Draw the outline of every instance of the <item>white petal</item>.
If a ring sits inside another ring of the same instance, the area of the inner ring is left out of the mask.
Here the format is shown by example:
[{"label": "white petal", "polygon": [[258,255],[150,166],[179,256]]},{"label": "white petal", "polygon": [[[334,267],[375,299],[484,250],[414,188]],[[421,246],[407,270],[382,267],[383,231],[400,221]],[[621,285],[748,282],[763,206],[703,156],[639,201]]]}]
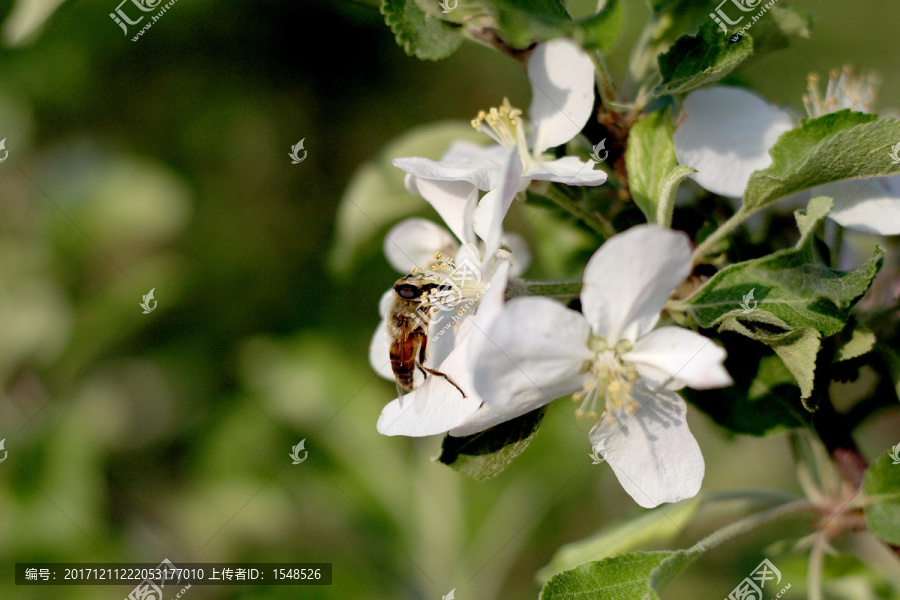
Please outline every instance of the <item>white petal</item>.
[{"label": "white petal", "polygon": [[[427,366],[436,367],[458,346],[469,342],[468,337],[488,327],[504,307],[504,299],[511,264],[506,260],[499,260],[486,280],[480,297],[466,298],[451,310],[438,313],[439,320],[430,326],[427,350]],[[470,318],[475,320],[478,326],[468,322]]]},{"label": "white petal", "polygon": [[572,186],[579,185],[594,186],[604,184],[607,179],[607,175],[603,170],[593,168],[595,163],[591,160],[583,162],[575,156],[567,156],[556,160],[534,162],[525,174],[527,178],[534,180],[543,180],[557,182]]},{"label": "white petal", "polygon": [[900,234],[900,176],[876,178],[870,180],[860,179],[840,181],[813,188],[809,191],[813,197],[825,195],[834,198],[834,209],[829,216],[842,226],[859,231],[884,235],[893,235]]},{"label": "white petal", "polygon": [[584,287],[581,295],[583,312],[596,334],[614,343],[622,339],[635,340],[653,328],[670,293],[691,273],[691,252],[689,239],[685,234],[648,225],[633,227],[608,239],[588,262],[584,276]]},{"label": "white petal", "polygon": [[484,163],[499,167],[505,156],[506,148],[497,143],[486,145],[477,144],[464,140],[453,142],[443,156],[441,161],[451,161],[477,163]]},{"label": "white petal", "polygon": [[411,180],[417,193],[432,205],[444,221],[448,228],[460,239],[465,239],[466,231],[468,226],[466,217],[469,204],[477,201],[478,189],[470,183],[461,181],[440,181],[424,179],[414,177]]},{"label": "white petal", "polygon": [[522,164],[517,148],[509,148],[505,157],[500,171],[501,175],[498,186],[484,195],[473,213],[473,224],[475,233],[485,241],[485,256],[490,257],[499,249],[503,231],[502,222],[518,190],[522,174]]},{"label": "white petal", "polygon": [[631,351],[623,355],[623,359],[634,364],[641,376],[660,384],[666,383],[669,389],[679,389],[686,385],[695,389],[709,389],[730,386],[733,382],[723,365],[727,352],[711,340],[693,331],[679,327],[670,326],[657,329],[638,339]]},{"label": "white petal", "polygon": [[489,279],[486,283],[483,295],[479,301],[475,318],[479,328],[483,330],[489,329],[493,322],[501,315],[505,305],[505,294],[512,266],[509,260],[499,260],[495,265]]},{"label": "white petal", "polygon": [[589,56],[577,43],[565,38],[558,38],[537,46],[529,60],[527,70],[532,86],[532,100],[529,113],[534,129],[533,151],[536,155],[568,141],[581,131],[591,114],[594,103],[594,66]]},{"label": "white petal", "polygon": [[369,353],[370,364],[377,374],[386,379],[391,380],[395,379],[390,362],[390,342],[387,331],[387,322],[383,318],[379,323],[370,342]]},{"label": "white petal", "polygon": [[440,251],[446,255],[451,256],[455,255],[459,245],[457,241],[447,230],[424,218],[409,218],[399,223],[388,232],[384,244],[384,252],[389,263],[397,270],[403,273],[408,273],[413,267],[426,268],[434,262],[435,251]]},{"label": "white petal", "polygon": [[[440,161],[414,157],[393,159],[392,163],[403,171],[420,179],[446,181],[465,181],[475,185],[481,190],[486,191],[496,186],[497,172],[505,155],[505,148],[499,145],[482,146],[466,141],[458,141],[451,146]],[[412,186],[407,182],[407,189]]]},{"label": "white petal", "polygon": [[502,240],[502,244],[510,250],[509,260],[512,264],[510,274],[516,278],[526,272],[532,260],[532,255],[524,238],[517,234],[504,233]]},{"label": "white petal", "polygon": [[473,391],[471,371],[469,367],[469,351],[467,345],[463,344],[452,351],[447,359],[440,364],[439,370],[452,379],[466,394],[465,399],[451,383],[439,376],[429,375],[421,385],[401,399],[396,399],[385,406],[377,422],[377,430],[384,435],[401,435],[413,437],[421,437],[445,433],[460,424],[480,406],[482,401]]},{"label": "white petal", "polygon": [[678,163],[698,169],[698,173],[692,176],[704,189],[725,196],[739,198],[743,196],[750,175],[753,171],[767,167],[772,163],[768,152],[780,135],[794,127],[794,121],[790,114],[770,104],[754,93],[738,88],[720,86],[693,91],[684,99],[681,119],[673,135]]},{"label": "white petal", "polygon": [[673,392],[662,390],[654,394],[641,385],[636,385],[633,396],[640,404],[631,419],[618,419],[610,425],[605,418],[590,433],[591,444],[595,446],[602,442],[601,451],[624,489],[642,507],[651,508],[666,502],[675,502],[695,496],[700,489],[705,471],[705,464],[699,446],[687,425],[685,400]]},{"label": "white petal", "polygon": [[475,388],[486,404],[498,410],[492,424],[512,419],[580,389],[585,376],[582,372],[583,363],[592,356],[586,345],[591,330],[581,315],[550,299],[538,297],[522,297],[511,300],[478,342],[473,344],[472,365],[475,375]]}]

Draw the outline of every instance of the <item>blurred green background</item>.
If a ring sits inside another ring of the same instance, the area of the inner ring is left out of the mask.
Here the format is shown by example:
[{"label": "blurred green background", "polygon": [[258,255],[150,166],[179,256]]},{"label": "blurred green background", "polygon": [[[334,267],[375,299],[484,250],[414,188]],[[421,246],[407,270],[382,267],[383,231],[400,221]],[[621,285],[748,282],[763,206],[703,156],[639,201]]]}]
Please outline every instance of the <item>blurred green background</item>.
[{"label": "blurred green background", "polygon": [[[371,373],[366,348],[377,319],[377,299],[397,276],[379,253],[380,240],[336,230],[336,219],[358,223],[339,202],[361,164],[385,171],[384,147],[414,127],[450,119],[467,119],[507,97],[521,107],[530,101],[527,80],[515,62],[470,42],[448,60],[426,64],[403,54],[372,4],[311,0],[244,3],[180,0],[135,43],[109,19],[116,0],[65,1],[43,27],[33,28],[57,3],[46,0],[0,1],[0,135],[10,155],[0,166],[0,436],[9,454],[0,467],[0,598],[73,600],[126,597],[132,586],[16,587],[12,564],[35,561],[106,562],[332,562],[335,584],[327,587],[192,587],[185,599],[438,599],[455,587],[458,600],[535,599],[539,588],[533,576],[558,547],[639,511],[605,465],[591,466],[585,429],[567,405],[552,408],[537,439],[521,459],[497,478],[478,483],[430,460],[439,451],[440,439],[386,438],[375,431],[376,418],[395,388]],[[824,72],[847,63],[883,74],[880,108],[900,107],[900,55],[891,49],[900,8],[895,2],[835,3],[793,1],[816,16],[815,36],[748,65],[735,78],[800,111],[808,71]],[[691,422],[708,462],[704,490],[779,486],[796,489],[783,434],[764,439],[730,437],[692,408]],[[700,562],[670,588],[668,598],[724,597],[760,560],[765,538],[744,551],[730,546]],[[536,256],[534,275],[552,277],[565,261],[546,249],[566,234],[551,224],[526,230]],[[619,74],[647,13],[644,3],[633,0],[611,68]],[[744,509],[734,505],[708,512],[668,546],[684,547]],[[889,445],[880,427],[867,429],[861,443],[871,454]],[[425,203],[399,190],[398,206],[432,217]],[[304,463],[292,466],[289,451],[302,438],[310,455]],[[287,152],[304,138],[307,160],[292,166]],[[152,287],[159,307],[144,315],[137,304]],[[583,15],[591,5],[581,1],[572,10]],[[581,239],[572,233],[566,244],[577,249]]]}]

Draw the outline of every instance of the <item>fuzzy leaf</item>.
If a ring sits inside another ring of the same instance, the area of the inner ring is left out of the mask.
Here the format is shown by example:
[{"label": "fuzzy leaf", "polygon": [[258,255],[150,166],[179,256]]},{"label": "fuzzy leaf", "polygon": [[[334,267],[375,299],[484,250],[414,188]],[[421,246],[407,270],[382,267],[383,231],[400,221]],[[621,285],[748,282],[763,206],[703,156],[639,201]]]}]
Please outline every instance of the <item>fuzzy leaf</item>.
[{"label": "fuzzy leaf", "polygon": [[866,354],[872,350],[876,342],[876,336],[868,327],[854,319],[845,331],[845,336],[836,349],[835,362],[847,361]]},{"label": "fuzzy leaf", "polygon": [[677,163],[673,139],[673,126],[668,106],[652,113],[635,123],[628,135],[628,147],[625,155],[629,186],[633,199],[650,223],[656,222],[660,191],[663,183]]},{"label": "fuzzy leaf", "polygon": [[574,39],[580,43],[586,51],[595,51],[605,54],[609,52],[616,42],[624,20],[624,12],[623,3],[619,0],[609,0],[601,11],[594,15],[581,20],[576,23],[573,33]]},{"label": "fuzzy leaf", "polygon": [[[665,177],[661,183],[659,188],[656,221],[660,226],[667,226],[671,223],[674,206],[675,195],[681,183],[691,175],[699,172],[695,169],[687,166],[680,165],[674,167]],[[663,211],[663,207],[667,207],[667,212]]]},{"label": "fuzzy leaf", "polygon": [[573,569],[554,575],[542,589],[539,600],[580,600],[588,598],[607,598],[611,600],[642,600],[646,592],[652,571],[675,552],[639,553],[623,554],[584,564]]},{"label": "fuzzy leaf", "polygon": [[686,35],[679,38],[668,51],[658,57],[659,71],[664,81],[655,89],[657,95],[684,93],[701,86],[717,81],[725,76],[753,54],[753,42],[748,34],[733,44],[719,29],[713,20],[708,20],[701,25],[699,32],[695,35]]},{"label": "fuzzy leaf", "polygon": [[883,251],[878,247],[872,258],[855,270],[843,273],[824,264],[818,253],[812,232],[815,224],[822,220],[831,208],[831,199],[820,197],[810,201],[808,213],[796,212],[798,226],[803,234],[796,247],[779,251],[761,258],[731,265],[716,274],[699,290],[685,302],[691,315],[700,326],[706,328],[718,326],[728,318],[747,323],[759,323],[784,330],[800,327],[812,327],[826,337],[842,331],[849,317],[849,310],[869,288],[883,261]]},{"label": "fuzzy leaf", "polygon": [[564,5],[558,0],[493,0],[484,3],[493,13],[499,26],[498,34],[511,48],[524,49],[535,43],[557,37],[568,35],[571,31],[574,23]]},{"label": "fuzzy leaf", "polygon": [[582,600],[588,598],[600,598],[614,600],[658,600],[659,590],[703,553],[701,549],[621,554],[598,561],[587,563],[573,569],[554,575],[542,589],[539,600]]},{"label": "fuzzy leaf", "polygon": [[671,505],[641,513],[638,517],[610,527],[592,536],[566,545],[558,549],[548,565],[537,572],[536,577],[541,583],[545,583],[554,575],[589,561],[595,561],[632,550],[642,545],[664,541],[678,535],[691,520],[702,503],[702,496],[698,495],[691,499]]},{"label": "fuzzy leaf", "polygon": [[386,23],[394,34],[397,42],[408,55],[418,57],[419,59],[436,61],[447,57],[457,50],[463,41],[463,27],[444,21],[436,16],[428,14],[419,7],[415,0],[383,0],[381,11],[385,18]]},{"label": "fuzzy leaf", "polygon": [[[814,119],[805,120],[796,128],[783,134],[769,151],[773,162],[768,168],[754,172],[750,177],[743,200],[743,210],[756,210],[796,192],[834,181],[895,175],[900,174],[900,164],[893,164],[889,156],[892,147],[900,138],[900,121],[893,118],[843,110]],[[839,207],[850,199],[838,198],[834,204]]]},{"label": "fuzzy leaf", "polygon": [[820,333],[811,327],[801,327],[782,333],[773,334],[760,328],[749,328],[732,317],[721,323],[720,329],[735,332],[765,344],[772,348],[791,373],[799,386],[801,391],[801,399],[805,401],[811,396],[813,389],[817,354],[821,348]]},{"label": "fuzzy leaf", "polygon": [[446,436],[443,441],[441,455],[436,459],[454,469],[477,479],[487,479],[505,470],[514,459],[529,445],[536,434],[544,415],[544,409],[542,408],[470,436],[460,437]]}]

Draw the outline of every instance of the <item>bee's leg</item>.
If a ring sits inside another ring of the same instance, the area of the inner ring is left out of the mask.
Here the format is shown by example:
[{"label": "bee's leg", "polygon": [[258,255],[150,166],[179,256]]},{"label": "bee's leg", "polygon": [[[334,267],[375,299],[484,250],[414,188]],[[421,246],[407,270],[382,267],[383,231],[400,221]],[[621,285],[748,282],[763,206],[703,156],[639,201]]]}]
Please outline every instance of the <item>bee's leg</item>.
[{"label": "bee's leg", "polygon": [[430,374],[441,377],[447,381],[452,385],[459,391],[463,398],[467,397],[463,391],[449,376],[442,372],[426,367],[422,365],[418,365],[419,369],[420,369],[424,372],[430,373]]}]

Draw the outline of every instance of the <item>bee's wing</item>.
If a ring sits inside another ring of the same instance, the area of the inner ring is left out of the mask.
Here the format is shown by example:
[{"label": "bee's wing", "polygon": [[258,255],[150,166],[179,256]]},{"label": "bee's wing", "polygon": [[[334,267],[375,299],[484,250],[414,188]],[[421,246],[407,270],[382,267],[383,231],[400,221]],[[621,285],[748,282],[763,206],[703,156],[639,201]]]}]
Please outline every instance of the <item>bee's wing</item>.
[{"label": "bee's wing", "polygon": [[397,385],[398,397],[401,401],[405,394],[412,390],[414,378],[421,349],[425,341],[425,331],[417,324],[405,322],[396,326],[395,335],[390,347],[390,355],[391,365]]}]

